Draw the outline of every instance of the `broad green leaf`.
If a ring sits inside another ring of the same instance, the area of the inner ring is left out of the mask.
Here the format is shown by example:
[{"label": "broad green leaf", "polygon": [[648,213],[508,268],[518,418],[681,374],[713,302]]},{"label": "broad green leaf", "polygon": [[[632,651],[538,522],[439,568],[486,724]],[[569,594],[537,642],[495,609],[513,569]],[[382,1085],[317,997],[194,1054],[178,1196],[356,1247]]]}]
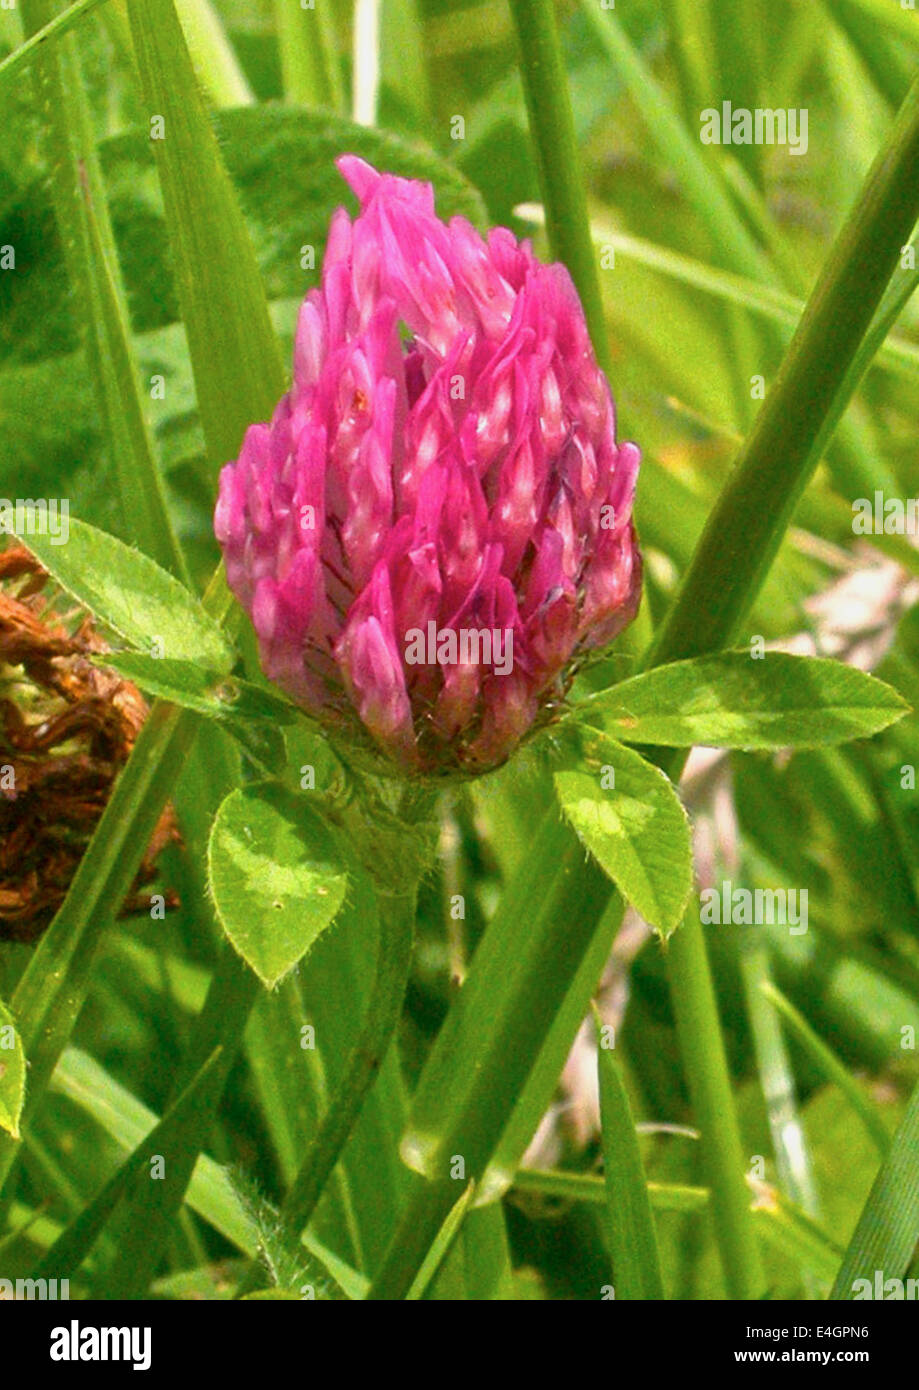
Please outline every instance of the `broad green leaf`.
[{"label": "broad green leaf", "polygon": [[664,1297],[656,1235],[644,1170],[628,1096],[611,1050],[605,1046],[600,1017],[597,1013],[598,1067],[604,1173],[615,1292],[617,1300],[660,1300]]},{"label": "broad green leaf", "polygon": [[272,783],[238,789],[227,797],[215,818],[209,849],[209,879],[217,915],[231,943],[269,989],[276,985],[303,957],[339,911],[344,900],[348,879],[341,852],[324,820],[308,805],[308,792],[298,799]]},{"label": "broad green leaf", "polygon": [[26,1061],[22,1041],[13,1017],[4,1004],[0,1000],[0,1126],[15,1139],[19,1138],[19,1122],[24,1102],[26,1078]]},{"label": "broad green leaf", "polygon": [[674,789],[663,772],[614,740],[586,731],[580,741],[583,768],[555,772],[555,788],[565,816],[581,840],[616,885],[621,894],[666,938],[680,921],[692,887],[692,860],[688,818]]},{"label": "broad green leaf", "polygon": [[875,1276],[879,1271],[883,1280],[905,1280],[919,1240],[919,1083],[913,1092],[905,1115],[894,1136],[890,1150],[878,1173],[839,1271],[830,1298],[837,1300],[851,1300],[864,1293],[864,1286],[856,1287],[858,1281],[867,1280],[870,1287],[869,1297],[875,1297]]},{"label": "broad green leaf", "polygon": [[179,661],[200,662],[226,674],[236,660],[231,645],[219,625],[183,585],[146,556],[104,532],[70,517],[65,543],[51,534],[47,526],[40,527],[41,516],[35,513],[19,537],[55,580],[125,642],[141,651]]},{"label": "broad green leaf", "polygon": [[110,666],[151,694],[217,719],[271,720],[288,725],[301,717],[301,712],[278,692],[190,661],[156,657],[134,652],[117,652],[100,656],[95,660],[98,665]]},{"label": "broad green leaf", "polygon": [[698,745],[748,749],[809,748],[871,736],[901,718],[910,707],[894,689],[873,677],[837,661],[768,651],[758,659],[745,650],[671,663],[640,674],[607,691],[587,698],[576,709],[577,717],[600,721],[610,733],[631,743],[684,747]]},{"label": "broad green leaf", "polygon": [[271,774],[282,773],[286,767],[286,745],[279,726],[290,724],[300,717],[300,712],[280,695],[234,676],[228,676],[192,663],[128,652],[107,654],[97,658],[97,664],[113,668],[150,695],[194,711],[221,723],[258,765]]}]

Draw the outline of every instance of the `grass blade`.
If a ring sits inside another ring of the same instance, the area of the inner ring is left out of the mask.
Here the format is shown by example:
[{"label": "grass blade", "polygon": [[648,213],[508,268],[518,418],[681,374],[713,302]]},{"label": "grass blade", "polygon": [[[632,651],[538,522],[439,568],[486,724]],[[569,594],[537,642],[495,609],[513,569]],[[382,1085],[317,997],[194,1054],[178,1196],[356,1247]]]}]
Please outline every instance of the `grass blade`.
[{"label": "grass blade", "polygon": [[195,68],[215,104],[230,107],[254,103],[254,95],[225,31],[220,17],[211,0],[175,0],[176,7]]},{"label": "grass blade", "polygon": [[[61,1059],[54,1078],[54,1090],[69,1097],[129,1154],[139,1146],[148,1132],[157,1124],[157,1116],[87,1054],[70,1047]],[[187,1204],[237,1249],[252,1259],[257,1255],[258,1233],[250,1213],[225,1169],[204,1153],[199,1157],[187,1194]],[[307,1235],[302,1243],[323,1265],[352,1300],[364,1298],[368,1282],[314,1237]]]},{"label": "grass blade", "polygon": [[340,114],[345,114],[344,92],[335,44],[335,34],[328,6],[323,0],[314,9],[305,9],[289,0],[275,0],[275,12],[285,97],[288,101],[311,107],[330,107]]},{"label": "grass blade", "polygon": [[604,1045],[602,1022],[595,1010],[598,1038],[598,1072],[607,1210],[616,1298],[628,1300],[662,1300],[664,1296],[656,1234],[638,1142],[628,1096],[612,1052]]},{"label": "grass blade", "polygon": [[[67,35],[60,43],[36,56],[35,73],[51,144],[52,193],[70,281],[77,296],[91,378],[94,383],[122,500],[122,528],[125,535],[133,535],[156,562],[184,579],[188,574],[173,530],[143,405],[131,347],[130,326],[118,265],[79,58],[73,35]],[[49,0],[23,0],[23,18],[29,30],[36,31],[51,17]]]},{"label": "grass blade", "polygon": [[49,41],[60,37],[71,30],[78,22],[98,6],[104,0],[76,0],[76,2],[43,24],[41,28],[36,30],[16,49],[0,62],[0,83],[7,82],[15,71],[33,61],[38,48]]},{"label": "grass blade", "polygon": [[474,1195],[475,1189],[475,1181],[470,1181],[448,1215],[426,1255],[406,1296],[407,1301],[421,1300],[447,1256],[457,1237]]},{"label": "grass blade", "polygon": [[742,941],[740,945],[740,965],[759,1076],[781,1188],[803,1212],[812,1218],[818,1214],[817,1193],[806,1136],[800,1118],[793,1074],[779,1023],[762,992],[768,983],[769,961],[765,947],[755,940]]},{"label": "grass blade", "polygon": [[867,1098],[855,1078],[844,1064],[811,1027],[805,1018],[771,981],[765,979],[760,985],[761,991],[778,1012],[800,1044],[807,1052],[818,1069],[830,1083],[838,1086],[862,1121],[866,1130],[883,1157],[890,1149],[890,1136],[876,1109]]},{"label": "grass blade", "polygon": [[[52,1276],[73,1278],[101,1235],[122,1199],[127,1197],[129,1189],[147,1170],[151,1154],[170,1155],[176,1132],[185,1125],[188,1113],[194,1113],[200,1098],[208,1092],[220,1053],[218,1048],[207,1060],[175,1102],[73,1222],[63,1232],[42,1258],[32,1277]],[[150,1187],[158,1187],[159,1183],[151,1183]]]},{"label": "grass blade", "polygon": [[894,1136],[890,1150],[878,1173],[840,1268],[830,1296],[832,1300],[849,1300],[856,1296],[855,1281],[867,1280],[874,1291],[876,1274],[880,1273],[882,1281],[906,1278],[919,1238],[919,1084],[916,1084],[904,1117]]},{"label": "grass blade", "polygon": [[248,424],[269,418],[284,388],[285,375],[252,245],[204,107],[172,0],[129,0],[128,7],[143,92],[151,121],[162,118],[162,137],[153,140],[176,267],[176,284],[187,333],[203,430],[213,468],[235,456]]}]

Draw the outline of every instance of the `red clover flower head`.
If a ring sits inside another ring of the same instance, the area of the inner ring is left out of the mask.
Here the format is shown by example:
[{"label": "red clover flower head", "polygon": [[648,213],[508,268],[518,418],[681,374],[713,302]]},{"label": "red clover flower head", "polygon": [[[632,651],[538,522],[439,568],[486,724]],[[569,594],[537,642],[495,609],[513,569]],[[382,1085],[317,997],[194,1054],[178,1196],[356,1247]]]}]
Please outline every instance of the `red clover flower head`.
[{"label": "red clover flower head", "polygon": [[631,443],[617,444],[611,391],[595,359],[578,296],[564,267],[540,263],[506,228],[493,229],[485,241],[464,218],[438,219],[431,185],[379,172],[350,154],[337,164],[362,205],[354,221],[340,208],[331,223],[320,288],[307,294],[298,316],[292,387],[268,423],[249,427],[238,460],[223,468],[214,522],[230,586],[253,620],[265,673],[308,712],[343,733],[363,725],[377,747],[407,773],[480,772],[503,762],[561,692],[574,657],[609,642],[634,616],[640,599],[641,563],[631,515],[640,451]]}]

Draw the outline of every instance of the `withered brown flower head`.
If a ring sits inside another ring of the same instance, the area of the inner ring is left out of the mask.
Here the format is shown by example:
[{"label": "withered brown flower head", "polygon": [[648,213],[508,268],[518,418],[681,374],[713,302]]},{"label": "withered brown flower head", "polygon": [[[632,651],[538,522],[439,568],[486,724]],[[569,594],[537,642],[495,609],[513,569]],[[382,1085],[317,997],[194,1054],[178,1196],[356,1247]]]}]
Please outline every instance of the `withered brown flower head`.
[{"label": "withered brown flower head", "polygon": [[[91,656],[109,650],[87,616],[60,608],[46,574],[26,548],[15,544],[0,551],[0,939],[32,940],[48,925],[63,900],[84,851],[147,714],[147,706],[135,686],[91,662]],[[159,851],[179,834],[169,807],[160,818],[123,911],[148,910],[150,899],[137,896],[154,879]]]}]

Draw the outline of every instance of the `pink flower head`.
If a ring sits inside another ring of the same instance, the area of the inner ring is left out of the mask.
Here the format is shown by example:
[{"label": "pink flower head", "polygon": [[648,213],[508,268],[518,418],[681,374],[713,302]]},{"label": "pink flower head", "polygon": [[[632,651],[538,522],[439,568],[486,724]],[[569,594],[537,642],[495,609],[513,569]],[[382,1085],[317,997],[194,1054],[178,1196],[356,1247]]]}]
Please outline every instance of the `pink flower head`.
[{"label": "pink flower head", "polygon": [[355,222],[340,208],[331,223],[320,289],[309,292],[299,312],[292,386],[269,423],[248,428],[239,458],[222,470],[214,524],[231,588],[253,619],[265,673],[306,710],[337,728],[364,726],[377,746],[409,772],[481,771],[504,761],[562,687],[575,655],[608,642],[633,618],[639,601],[641,567],[631,515],[640,451],[631,443],[617,445],[611,391],[595,360],[578,296],[564,267],[541,264],[506,228],[491,230],[486,242],[465,219],[438,220],[430,185],[378,172],[355,156],[343,156],[337,165],[362,204]]}]

